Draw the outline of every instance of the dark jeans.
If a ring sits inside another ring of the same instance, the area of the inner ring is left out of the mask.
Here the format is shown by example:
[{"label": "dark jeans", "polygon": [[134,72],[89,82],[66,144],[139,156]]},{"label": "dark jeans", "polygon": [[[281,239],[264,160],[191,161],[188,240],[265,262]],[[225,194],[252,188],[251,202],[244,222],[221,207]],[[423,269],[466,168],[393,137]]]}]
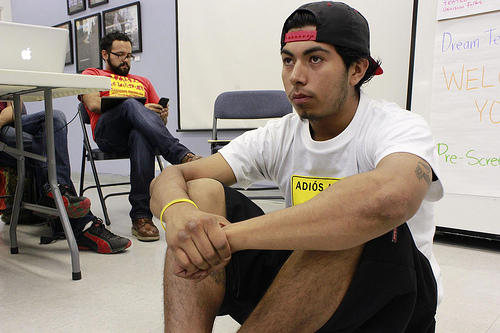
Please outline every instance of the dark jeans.
[{"label": "dark jeans", "polygon": [[[53,110],[54,128],[55,132],[54,136],[57,180],[60,184],[68,185],[75,194],[77,193],[71,180],[71,174],[67,141],[67,133],[66,118],[64,113],[58,110]],[[45,115],[43,111],[22,116],[23,144],[25,150],[40,155],[46,156]],[[26,166],[35,176],[36,185],[40,192],[42,188],[48,181],[48,176],[46,163],[41,161],[26,158]],[[1,127],[0,140],[10,146],[16,148],[14,123],[9,126]],[[70,219],[76,239],[77,239],[86,223],[95,217],[90,213],[83,217],[78,219]],[[7,154],[0,152],[0,160],[2,165],[17,166],[16,159]]]},{"label": "dark jeans", "polygon": [[101,115],[95,127],[95,140],[99,148],[105,152],[111,152],[130,151],[130,174],[131,190],[129,198],[132,207],[130,214],[132,221],[141,218],[153,218],[149,206],[150,199],[149,186],[154,177],[154,170],[155,152],[157,151],[169,162],[173,164],[179,164],[183,157],[191,151],[180,143],[178,139],[172,136],[157,113],[149,109],[134,99],[129,99]]}]

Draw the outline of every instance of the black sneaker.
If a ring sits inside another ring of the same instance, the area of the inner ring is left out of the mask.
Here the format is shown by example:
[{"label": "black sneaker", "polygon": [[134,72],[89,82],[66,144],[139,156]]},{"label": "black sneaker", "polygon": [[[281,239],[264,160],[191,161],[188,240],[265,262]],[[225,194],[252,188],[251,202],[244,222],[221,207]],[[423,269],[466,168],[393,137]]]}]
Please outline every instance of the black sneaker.
[{"label": "black sneaker", "polygon": [[[68,186],[59,184],[59,189],[69,218],[80,218],[88,214],[91,204],[90,199],[83,197],[79,197],[75,195],[71,191]],[[38,205],[47,206],[47,207],[56,208],[54,197],[49,185],[45,185],[43,188],[43,193],[41,197],[38,202]],[[57,217],[52,215],[39,212],[35,211],[36,215],[52,218]]]},{"label": "black sneaker", "polygon": [[92,250],[99,253],[116,253],[124,250],[131,246],[132,242],[128,239],[114,234],[106,228],[102,220],[96,217],[90,227],[83,231],[82,235],[77,239],[77,243],[80,250]]}]

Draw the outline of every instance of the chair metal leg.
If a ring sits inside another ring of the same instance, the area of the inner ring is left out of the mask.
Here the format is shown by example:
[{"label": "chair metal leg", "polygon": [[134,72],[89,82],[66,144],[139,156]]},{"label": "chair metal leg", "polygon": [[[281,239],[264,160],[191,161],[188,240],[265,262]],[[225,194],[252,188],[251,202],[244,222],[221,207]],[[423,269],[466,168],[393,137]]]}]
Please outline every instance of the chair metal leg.
[{"label": "chair metal leg", "polygon": [[[101,184],[99,178],[97,169],[93,158],[91,153],[85,147],[83,148],[82,163],[80,183],[80,196],[84,196],[83,195],[85,191],[92,188],[96,188],[99,198],[103,212],[104,218],[106,225],[110,225],[111,222],[109,216],[106,203],[106,199],[109,197],[129,194],[131,192],[120,192],[104,195],[102,191],[103,187],[123,185],[127,185],[131,182],[116,183],[110,184]],[[84,187],[84,182],[85,164],[87,160],[90,162],[94,180],[96,185]],[[157,162],[161,171],[164,169],[164,166],[160,156],[158,155],[156,156]]]},{"label": "chair metal leg", "polygon": [[107,209],[104,196],[103,195],[101,186],[98,175],[96,165],[95,167],[95,162],[92,157],[91,152],[88,156],[89,158],[89,162],[90,162],[96,187],[103,212],[104,217],[106,225],[110,225],[110,220]]},{"label": "chair metal leg", "polygon": [[82,157],[82,161],[80,177],[80,187],[79,196],[83,196],[84,188],[85,169],[86,159],[87,156],[85,147],[83,147]]},{"label": "chair metal leg", "polygon": [[162,160],[161,162],[161,158],[158,154],[156,157],[160,170],[161,171],[163,171],[164,166],[163,165]]}]

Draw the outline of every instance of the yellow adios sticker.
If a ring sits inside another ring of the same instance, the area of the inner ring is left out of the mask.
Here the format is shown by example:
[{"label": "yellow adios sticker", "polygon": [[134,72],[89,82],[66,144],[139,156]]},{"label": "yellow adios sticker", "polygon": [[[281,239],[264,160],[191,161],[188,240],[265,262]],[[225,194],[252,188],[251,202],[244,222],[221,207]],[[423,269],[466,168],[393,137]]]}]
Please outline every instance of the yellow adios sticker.
[{"label": "yellow adios sticker", "polygon": [[321,192],[339,180],[341,178],[318,177],[314,177],[300,176],[295,175],[291,177],[292,183],[292,203],[294,206],[308,201]]}]

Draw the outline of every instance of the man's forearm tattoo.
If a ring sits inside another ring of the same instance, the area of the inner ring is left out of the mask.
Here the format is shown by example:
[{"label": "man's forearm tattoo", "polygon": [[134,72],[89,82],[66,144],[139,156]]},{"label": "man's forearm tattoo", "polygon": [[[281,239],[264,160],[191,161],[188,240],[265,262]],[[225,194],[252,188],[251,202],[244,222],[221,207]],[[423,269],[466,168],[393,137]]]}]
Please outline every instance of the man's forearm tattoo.
[{"label": "man's forearm tattoo", "polygon": [[419,161],[415,170],[416,175],[419,180],[424,179],[430,187],[431,181],[430,175],[432,171],[430,167],[427,164],[420,162]]}]

